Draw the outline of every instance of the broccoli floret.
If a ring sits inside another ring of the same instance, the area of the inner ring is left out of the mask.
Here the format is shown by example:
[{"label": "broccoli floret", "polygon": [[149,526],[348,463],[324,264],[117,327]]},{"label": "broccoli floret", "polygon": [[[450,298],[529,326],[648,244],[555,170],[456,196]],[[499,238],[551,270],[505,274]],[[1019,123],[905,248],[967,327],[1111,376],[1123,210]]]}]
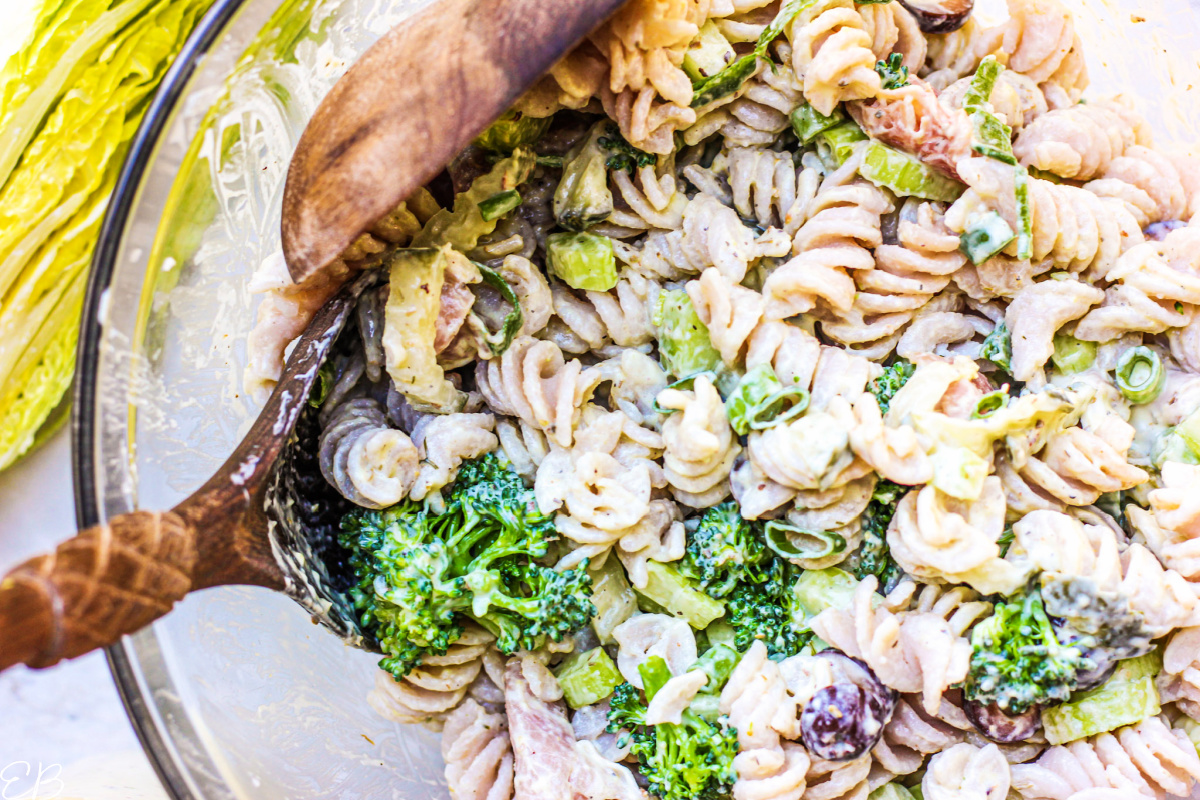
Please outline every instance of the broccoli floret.
[{"label": "broccoli floret", "polygon": [[1091,666],[1078,647],[1060,643],[1045,610],[1040,592],[1034,588],[1021,597],[1014,597],[1010,602],[997,604],[992,616],[977,625],[971,635],[973,651],[965,687],[966,698],[985,704],[994,704],[1009,716],[1019,715],[1035,705],[1042,706],[1066,701],[1077,684],[1077,673]]},{"label": "broccoli floret", "polygon": [[891,53],[886,61],[882,60],[877,62],[875,69],[882,79],[882,89],[887,90],[895,90],[909,84],[909,72],[908,67],[900,65],[903,57],[900,53]]},{"label": "broccoli floret", "polygon": [[358,510],[343,517],[340,543],[350,551],[349,562],[359,581],[351,593],[365,629],[373,633],[386,657],[380,665],[398,677],[405,675],[428,654],[443,654],[462,633],[464,616],[474,619],[497,636],[497,646],[506,653],[539,647],[548,638],[557,641],[586,625],[595,612],[586,567],[559,572],[538,563],[556,535],[552,516],[539,513],[532,492],[492,454],[463,464],[443,512],[435,514],[421,504],[407,501],[383,511]]},{"label": "broccoli floret", "polygon": [[899,502],[909,488],[881,479],[876,485],[873,496],[862,517],[863,541],[853,565],[853,573],[860,579],[872,574],[877,577],[881,588],[885,593],[895,587],[903,573],[892,557],[886,541],[886,534]]},{"label": "broccoli floret", "polygon": [[805,619],[797,607],[797,597],[793,590],[800,569],[783,558],[772,558],[766,568],[763,582],[742,581],[728,597],[726,619],[735,631],[734,642],[737,649],[743,653],[757,640],[763,640],[770,655],[791,656],[799,652],[812,638],[812,631],[802,630],[796,621]]},{"label": "broccoli floret", "polygon": [[732,761],[738,752],[737,730],[720,722],[709,722],[690,708],[683,710],[680,724],[666,723],[650,726],[644,724],[647,702],[661,686],[646,682],[646,700],[636,688],[627,683],[617,687],[610,702],[608,731],[626,731],[619,743],[631,742],[630,752],[638,758],[640,772],[647,779],[649,792],[663,800],[728,800],[737,777]]},{"label": "broccoli floret", "polygon": [[901,359],[885,368],[883,374],[871,381],[867,387],[877,400],[881,412],[887,413],[891,400],[915,372],[915,365],[908,361]]},{"label": "broccoli floret", "polygon": [[1004,322],[999,322],[991,333],[985,338],[980,349],[980,357],[987,359],[1004,371],[1011,374],[1011,360],[1012,356],[1011,335]]},{"label": "broccoli floret", "polygon": [[689,534],[685,556],[678,566],[680,573],[698,582],[699,588],[715,599],[725,598],[744,580],[759,582],[766,579],[763,564],[772,558],[755,523],[743,519],[737,502],[729,501],[710,508],[703,514],[696,529]]},{"label": "broccoli floret", "polygon": [[1105,651],[1102,659],[1113,662],[1143,655],[1153,650],[1152,632],[1146,625],[1143,615],[1133,610],[1127,597],[1115,592],[1102,591],[1093,580],[1083,577],[1063,577],[1042,575],[1042,594],[1047,613],[1052,617],[1060,641],[1067,641],[1084,647],[1085,652],[1099,648]]},{"label": "broccoli floret", "polygon": [[618,127],[611,122],[606,125],[605,134],[598,139],[598,144],[603,148],[613,154],[606,160],[606,168],[613,170],[622,170],[632,173],[639,167],[657,164],[657,156],[632,146],[621,134]]}]

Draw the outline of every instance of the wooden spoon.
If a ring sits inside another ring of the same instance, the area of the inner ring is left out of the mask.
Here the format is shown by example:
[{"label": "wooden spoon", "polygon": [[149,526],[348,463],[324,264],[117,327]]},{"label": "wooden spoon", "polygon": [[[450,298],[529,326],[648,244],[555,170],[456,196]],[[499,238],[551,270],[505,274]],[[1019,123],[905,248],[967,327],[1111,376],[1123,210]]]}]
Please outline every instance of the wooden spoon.
[{"label": "wooden spoon", "polygon": [[[296,463],[315,454],[310,390],[363,291],[379,279],[369,272],[340,291],[318,312],[295,348],[274,391],[248,434],[215,476],[175,508],[165,512],[135,511],[79,533],[51,553],[22,563],[0,580],[0,671],[17,663],[42,668],[113,643],[165,614],[190,591],[221,585],[258,585],[285,592],[312,613],[315,619],[353,645],[374,650],[374,641],[360,629],[330,531],[313,527],[301,512],[313,489]],[[283,245],[291,274],[298,283],[335,259],[354,239],[434,175],[556,61],[617,8],[623,0],[443,0],[395,28],[362,56],[326,97],[305,130],[289,169],[283,212]],[[309,429],[309,436],[297,436],[297,424]]]}]

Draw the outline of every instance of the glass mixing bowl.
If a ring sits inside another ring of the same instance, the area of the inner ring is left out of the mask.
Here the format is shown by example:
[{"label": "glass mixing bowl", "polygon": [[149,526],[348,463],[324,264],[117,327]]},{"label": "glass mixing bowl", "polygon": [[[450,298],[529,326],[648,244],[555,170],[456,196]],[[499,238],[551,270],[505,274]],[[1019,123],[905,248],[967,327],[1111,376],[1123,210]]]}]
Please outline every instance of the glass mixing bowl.
[{"label": "glass mixing bowl", "polygon": [[[387,29],[430,0],[217,0],[161,87],[132,148],[105,223],[85,309],[73,427],[77,505],[81,527],[134,508],[169,508],[201,484],[219,465],[244,433],[257,410],[241,388],[246,336],[255,314],[246,279],[262,260],[277,250],[282,190],[292,149],[315,106],[349,64]],[[375,657],[350,649],[313,624],[302,609],[281,595],[255,588],[221,588],[191,596],[166,618],[110,649],[111,667],[134,724],[168,791],[176,798],[415,798],[445,796],[437,737],[422,727],[392,724],[376,717],[364,701],[373,679]],[[1146,0],[1065,0],[1076,11],[1093,79],[1092,96],[1127,90],[1152,122],[1160,142],[1187,144],[1200,128],[1200,71],[1195,56],[1200,38],[1200,2],[1148,5]],[[996,18],[999,0],[982,0],[978,13]]]}]

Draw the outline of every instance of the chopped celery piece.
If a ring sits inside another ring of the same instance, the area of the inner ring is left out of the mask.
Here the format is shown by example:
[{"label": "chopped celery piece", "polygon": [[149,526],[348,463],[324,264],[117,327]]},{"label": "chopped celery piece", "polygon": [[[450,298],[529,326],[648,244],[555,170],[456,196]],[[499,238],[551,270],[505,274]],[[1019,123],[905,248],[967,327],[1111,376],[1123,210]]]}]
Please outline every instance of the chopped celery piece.
[{"label": "chopped celery piece", "polygon": [[708,677],[708,681],[701,691],[708,693],[719,693],[724,686],[733,670],[737,665],[741,657],[739,653],[734,647],[724,644],[718,644],[711,647],[706,651],[689,667],[688,671],[704,671]]},{"label": "chopped celery piece", "polygon": [[893,783],[889,783],[871,792],[868,796],[867,800],[913,800],[914,796],[908,789],[898,784]]},{"label": "chopped celery piece", "polygon": [[814,107],[807,103],[804,103],[793,111],[790,118],[793,131],[802,144],[807,145],[823,132],[845,121],[846,117],[840,106],[836,107],[831,115],[826,116],[817,111]]},{"label": "chopped celery piece", "polygon": [[719,695],[713,694],[698,694],[693,699],[689,706],[690,710],[711,723],[716,723],[721,716]]},{"label": "chopped celery piece", "polygon": [[1116,675],[1098,689],[1084,693],[1064,704],[1043,709],[1042,720],[1047,741],[1053,745],[1063,744],[1136,723],[1161,711],[1159,696],[1153,678],[1148,676],[1129,681],[1114,681]]},{"label": "chopped celery piece", "polygon": [[931,483],[940,491],[950,496],[963,500],[977,500],[982,492],[984,481],[989,473],[989,463],[966,447],[939,446],[932,457],[934,474]]},{"label": "chopped celery piece", "polygon": [[963,98],[963,110],[970,114],[980,110],[986,110],[996,83],[1005,66],[999,64],[995,56],[989,55],[981,61]]},{"label": "chopped celery piece", "polygon": [[772,520],[767,522],[763,529],[763,536],[766,544],[773,552],[787,559],[816,559],[840,553],[845,551],[847,543],[844,537],[834,532],[804,530],[794,525],[778,520]]},{"label": "chopped celery piece", "polygon": [[1085,370],[1091,367],[1095,360],[1097,345],[1093,342],[1082,341],[1065,334],[1057,334],[1053,339],[1054,350],[1052,359],[1059,372],[1065,375],[1071,375]]},{"label": "chopped celery piece", "polygon": [[1006,221],[997,212],[987,212],[976,216],[969,221],[967,228],[962,235],[960,248],[974,264],[980,264],[998,253],[1017,237]]},{"label": "chopped celery piece", "polygon": [[725,613],[724,604],[710,597],[697,589],[672,566],[654,561],[647,561],[647,582],[645,586],[635,591],[659,606],[668,614],[684,619],[695,629],[703,629]]},{"label": "chopped celery piece", "polygon": [[746,435],[752,430],[763,430],[785,422],[797,416],[807,408],[809,401],[809,392],[800,386],[782,386],[770,364],[762,364],[750,370],[743,376],[725,402],[726,414],[734,430],[741,435]]},{"label": "chopped celery piece", "polygon": [[1013,153],[1011,138],[1011,128],[1004,123],[996,115],[984,110],[979,110],[971,114],[972,132],[972,149],[979,154],[1016,166],[1017,161]]},{"label": "chopped celery piece", "polygon": [[476,138],[475,144],[486,150],[508,156],[518,147],[530,145],[537,141],[548,129],[552,121],[551,117],[534,118],[517,111],[508,111]]},{"label": "chopped celery piece", "polygon": [[647,701],[651,701],[657,693],[672,677],[671,673],[663,657],[654,654],[638,665],[638,670],[643,682],[643,688]]},{"label": "chopped celery piece", "polygon": [[1106,683],[1126,682],[1148,677],[1154,678],[1161,672],[1163,664],[1161,651],[1157,649],[1138,657],[1118,661],[1117,668]]},{"label": "chopped celery piece", "polygon": [[659,358],[665,371],[678,378],[684,378],[708,371],[718,374],[726,371],[720,355],[711,342],[707,328],[700,319],[686,291],[679,289],[660,292],[653,316],[652,321],[658,332]]},{"label": "chopped celery piece", "polygon": [[1186,444],[1195,458],[1200,458],[1200,410],[1196,410],[1175,427],[1174,431]]},{"label": "chopped celery piece", "polygon": [[858,173],[878,186],[889,189],[898,196],[913,196],[925,199],[949,202],[958,198],[964,190],[964,186],[932,169],[913,156],[891,148],[877,141],[873,141],[868,146]]},{"label": "chopped celery piece", "polygon": [[[573,147],[564,159],[562,174],[554,194],[552,208],[555,219],[563,227],[570,231],[580,232],[608,218],[614,209],[612,192],[608,187],[608,164],[610,157],[604,143],[608,138],[610,124],[606,120],[594,124],[585,138]],[[619,138],[620,133],[613,132]]]},{"label": "chopped celery piece", "polygon": [[1178,427],[1168,429],[1158,436],[1153,449],[1152,461],[1155,466],[1160,469],[1164,463],[1168,461],[1193,465],[1200,465],[1200,458],[1189,443],[1178,431]]},{"label": "chopped celery piece", "polygon": [[495,221],[519,206],[522,199],[517,189],[510,189],[496,194],[480,202],[479,207],[480,213],[484,221]]},{"label": "chopped celery piece", "polygon": [[854,592],[859,583],[853,575],[841,569],[831,567],[820,570],[809,570],[802,572],[793,588],[799,608],[803,610],[807,618],[812,618],[827,608],[846,609],[850,608]]},{"label": "chopped celery piece", "polygon": [[637,598],[619,561],[609,557],[601,568],[588,570],[593,583],[591,600],[597,611],[591,624],[601,644],[613,644],[612,630],[633,615],[637,608]]},{"label": "chopped celery piece", "polygon": [[710,646],[726,645],[724,646],[734,647],[736,634],[735,630],[724,618],[716,620],[703,630],[708,639]]},{"label": "chopped celery piece", "polygon": [[1122,394],[1134,404],[1143,404],[1151,402],[1161,393],[1165,379],[1165,370],[1161,359],[1157,352],[1146,346],[1138,346],[1126,350],[1119,359],[1115,372],[1115,381]]},{"label": "chopped celery piece", "polygon": [[700,28],[697,36],[689,43],[685,52],[682,67],[692,81],[700,81],[715,75],[737,57],[732,46],[718,28],[713,20],[709,20]]},{"label": "chopped celery piece", "polygon": [[567,704],[574,709],[597,703],[612,694],[616,687],[624,680],[613,661],[602,648],[598,647],[588,651],[572,654],[557,667],[554,671],[563,692]]},{"label": "chopped celery piece", "polygon": [[1027,170],[1022,166],[1016,166],[1015,190],[1016,207],[1019,226],[1016,233],[1017,245],[1017,258],[1023,260],[1031,259],[1032,253],[1033,225],[1032,208],[1030,200]]},{"label": "chopped celery piece", "polygon": [[839,165],[845,162],[851,155],[856,144],[861,141],[865,141],[869,138],[853,120],[847,120],[840,124],[824,131],[817,137],[829,147]]},{"label": "chopped celery piece", "polygon": [[591,291],[608,291],[616,286],[618,278],[612,242],[608,237],[582,232],[578,233],[560,232],[548,236],[546,242],[548,263],[553,273],[572,288]]}]

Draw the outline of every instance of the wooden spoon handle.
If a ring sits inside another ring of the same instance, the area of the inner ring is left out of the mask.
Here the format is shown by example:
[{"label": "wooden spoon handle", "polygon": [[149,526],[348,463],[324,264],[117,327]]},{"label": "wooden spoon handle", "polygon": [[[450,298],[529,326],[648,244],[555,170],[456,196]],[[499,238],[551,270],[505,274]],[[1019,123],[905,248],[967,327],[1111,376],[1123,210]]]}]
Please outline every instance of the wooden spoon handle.
[{"label": "wooden spoon handle", "polygon": [[39,669],[116,642],[122,636],[134,632],[165,614],[192,589],[197,550],[196,529],[178,513],[137,511],[115,517],[107,524],[88,529],[59,545],[54,553],[35,557],[12,569],[0,582],[0,671],[20,662]]}]

